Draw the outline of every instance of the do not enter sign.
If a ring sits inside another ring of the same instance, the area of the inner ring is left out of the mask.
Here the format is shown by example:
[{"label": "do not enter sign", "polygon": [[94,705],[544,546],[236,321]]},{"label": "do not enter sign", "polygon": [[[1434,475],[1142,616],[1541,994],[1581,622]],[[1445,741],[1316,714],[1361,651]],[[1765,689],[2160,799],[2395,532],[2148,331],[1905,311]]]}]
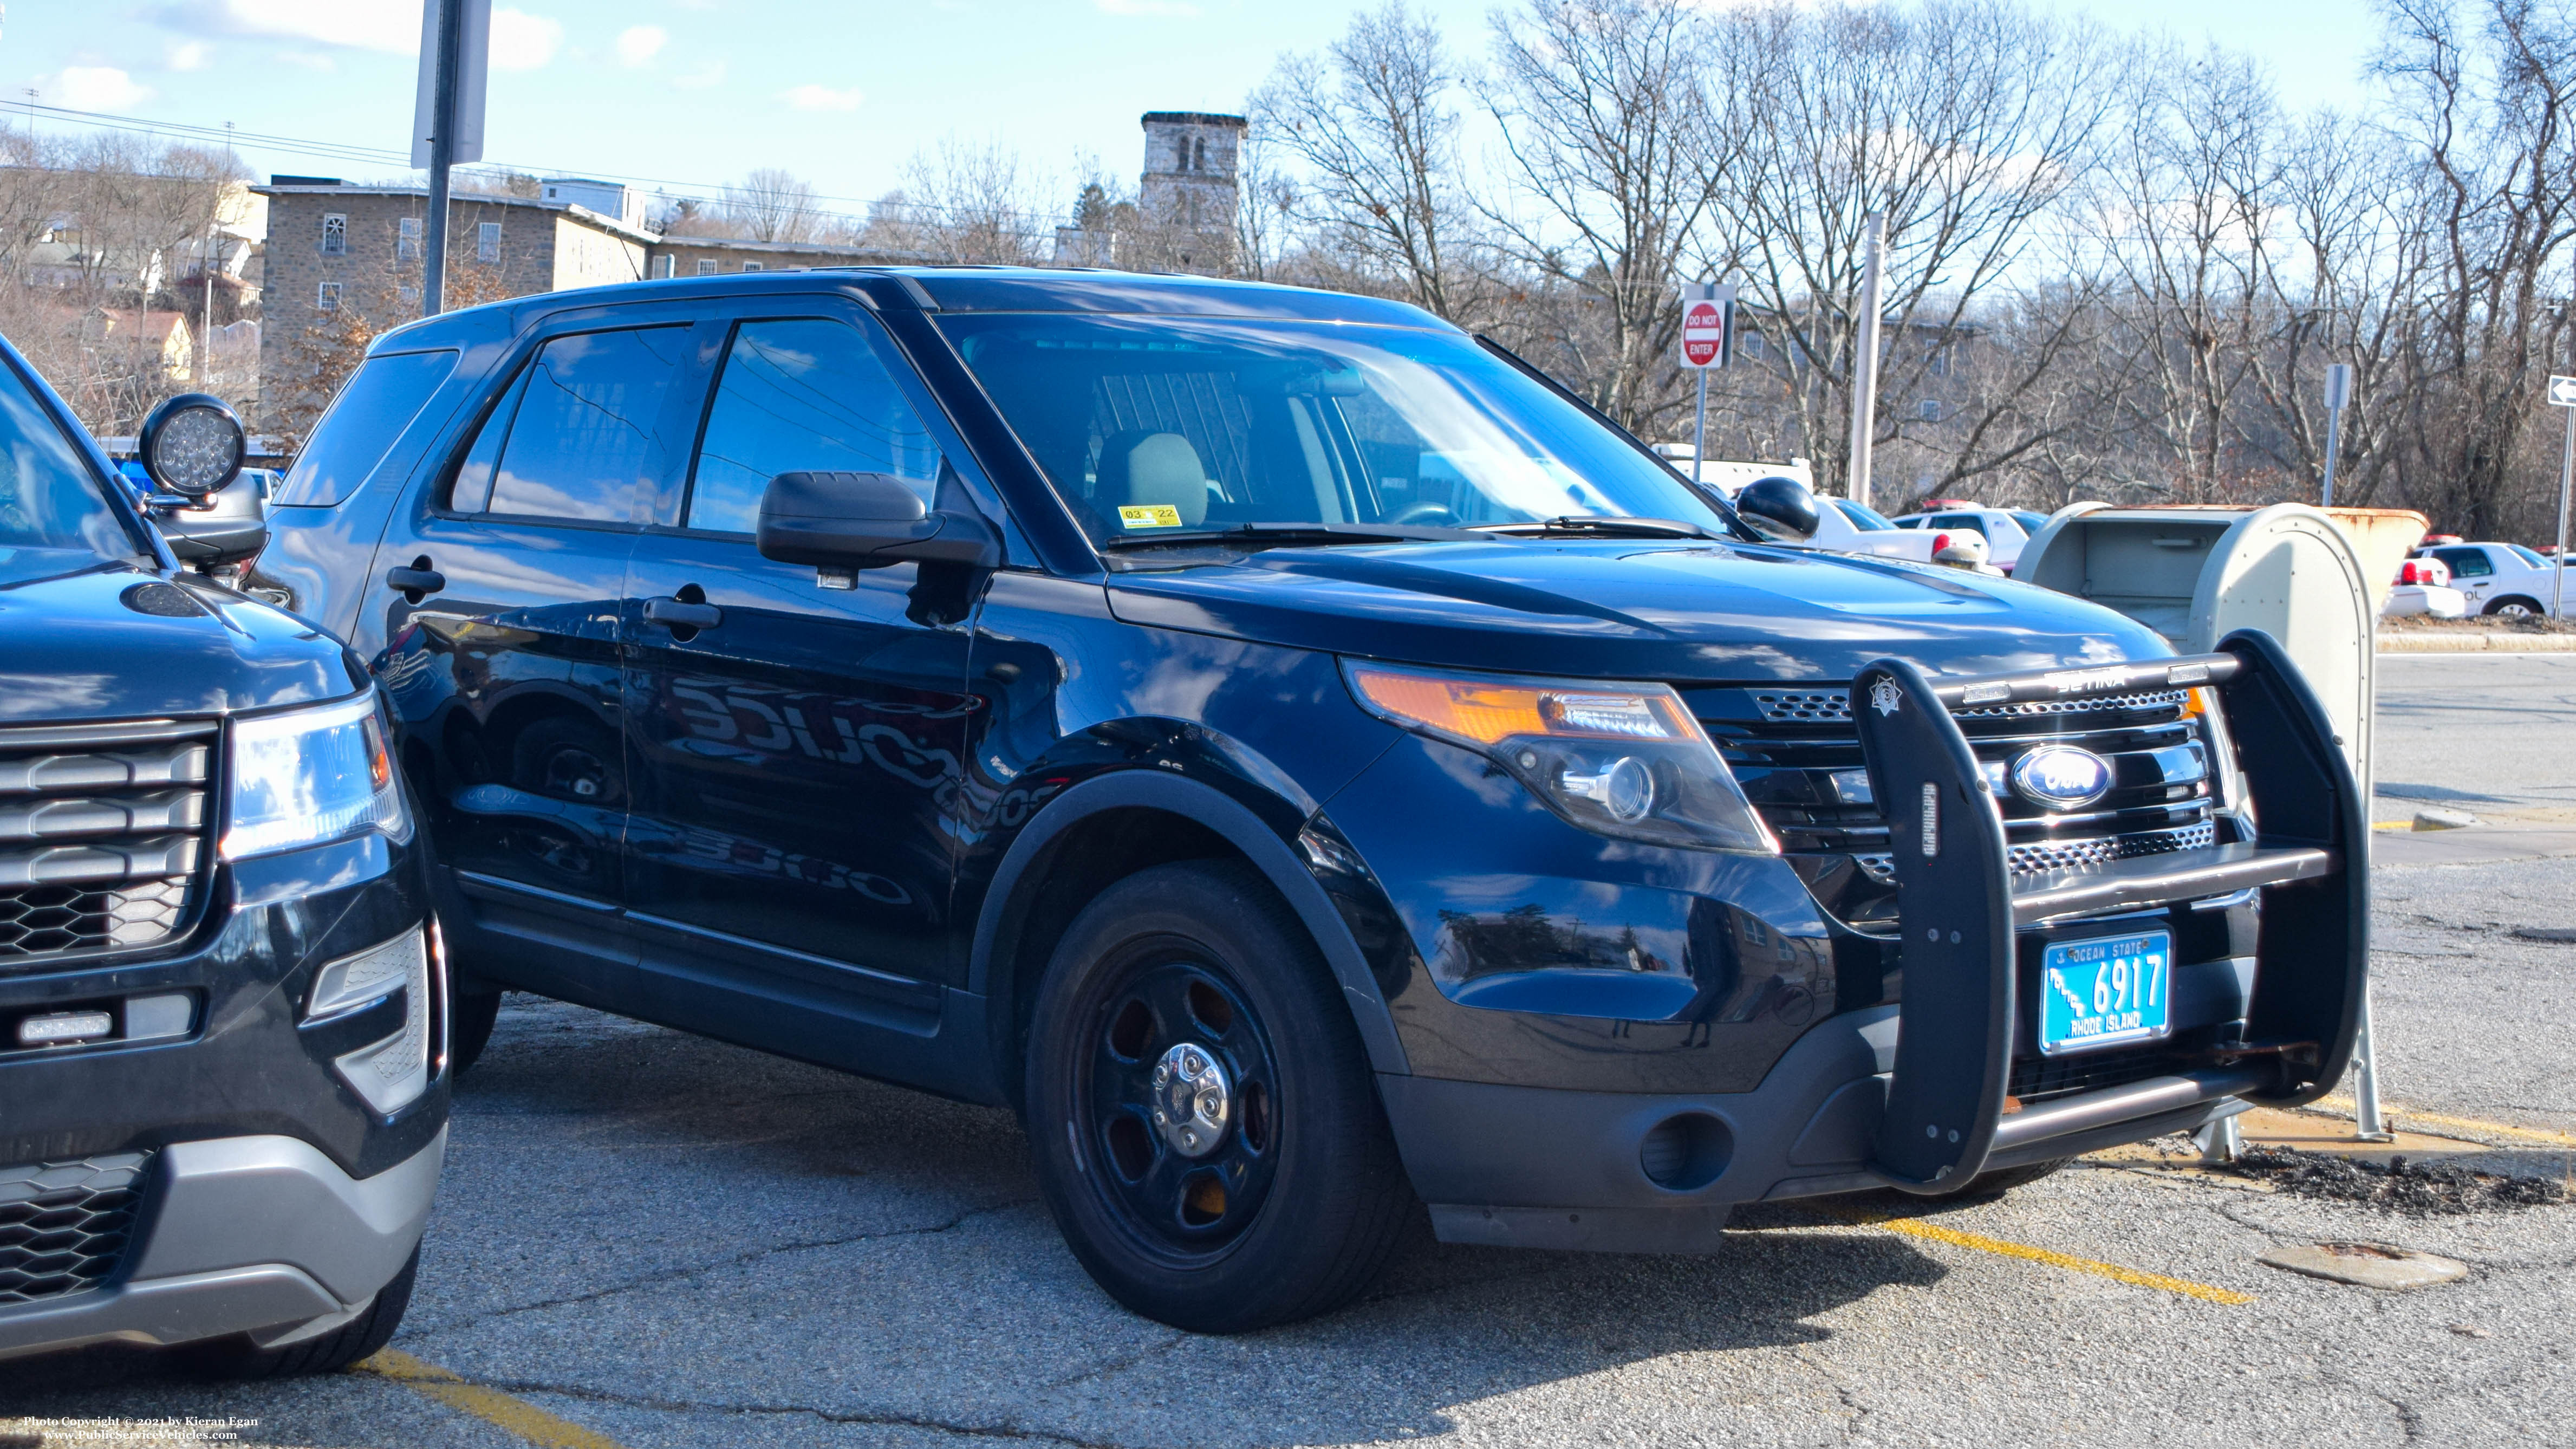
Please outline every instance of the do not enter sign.
[{"label": "do not enter sign", "polygon": [[1696,283],[1683,286],[1682,364],[1697,371],[1725,367],[1729,357],[1728,335],[1735,297],[1733,286],[1708,283]]}]

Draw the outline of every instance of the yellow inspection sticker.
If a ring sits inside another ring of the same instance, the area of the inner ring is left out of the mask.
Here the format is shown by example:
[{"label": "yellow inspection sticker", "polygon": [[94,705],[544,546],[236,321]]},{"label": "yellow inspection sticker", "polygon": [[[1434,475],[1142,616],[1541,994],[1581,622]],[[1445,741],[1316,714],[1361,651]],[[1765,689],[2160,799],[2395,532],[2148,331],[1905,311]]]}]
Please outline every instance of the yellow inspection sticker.
[{"label": "yellow inspection sticker", "polygon": [[1127,528],[1177,528],[1184,524],[1178,508],[1171,505],[1129,505],[1118,508],[1122,525]]}]

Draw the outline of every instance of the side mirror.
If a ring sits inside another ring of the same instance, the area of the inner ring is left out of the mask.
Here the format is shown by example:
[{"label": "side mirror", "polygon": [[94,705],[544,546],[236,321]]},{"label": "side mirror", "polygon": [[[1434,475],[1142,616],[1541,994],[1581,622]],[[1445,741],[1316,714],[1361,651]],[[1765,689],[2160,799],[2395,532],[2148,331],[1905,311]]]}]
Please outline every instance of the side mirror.
[{"label": "side mirror", "polygon": [[150,515],[179,562],[204,569],[242,563],[257,556],[267,541],[266,503],[258,478],[240,472],[236,464],[235,478],[195,504],[151,508]]},{"label": "side mirror", "polygon": [[237,415],[226,402],[209,394],[197,393],[170,397],[155,407],[142,423],[137,446],[145,471],[159,489],[198,500],[226,488],[240,475],[246,455],[246,435]]},{"label": "side mirror", "polygon": [[969,512],[928,509],[913,485],[888,474],[850,471],[800,471],[775,475],[763,494],[756,535],[759,553],[776,561],[862,569],[890,566],[905,561],[954,563],[983,568],[997,568],[1002,558],[999,540],[986,520]]},{"label": "side mirror", "polygon": [[1812,539],[1821,527],[1819,503],[1810,490],[1792,477],[1769,476],[1746,485],[1733,499],[1737,512],[1752,527],[1767,538],[1781,542],[1802,543]]}]

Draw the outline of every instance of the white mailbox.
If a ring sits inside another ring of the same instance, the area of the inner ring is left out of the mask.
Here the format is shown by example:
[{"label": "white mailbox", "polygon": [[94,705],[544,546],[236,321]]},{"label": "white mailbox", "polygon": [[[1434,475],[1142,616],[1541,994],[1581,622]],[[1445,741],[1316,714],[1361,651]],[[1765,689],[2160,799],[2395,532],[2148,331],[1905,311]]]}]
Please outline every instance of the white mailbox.
[{"label": "white mailbox", "polygon": [[2023,549],[2014,577],[2102,604],[2152,627],[2182,653],[2207,652],[2234,629],[2259,628],[2281,642],[2324,704],[2358,781],[2369,782],[2375,618],[2388,581],[2368,571],[2344,528],[2320,509],[2296,503],[2255,509],[2123,508],[2078,503],[2058,512]]}]

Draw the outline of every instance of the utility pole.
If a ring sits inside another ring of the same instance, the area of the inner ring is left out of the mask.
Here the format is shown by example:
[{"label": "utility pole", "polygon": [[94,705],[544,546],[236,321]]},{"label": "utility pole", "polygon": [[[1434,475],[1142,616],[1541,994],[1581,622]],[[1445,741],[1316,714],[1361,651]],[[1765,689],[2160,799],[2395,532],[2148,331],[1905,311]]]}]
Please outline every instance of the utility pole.
[{"label": "utility pole", "polygon": [[446,257],[451,168],[455,159],[456,105],[462,44],[463,0],[429,0],[436,13],[436,54],[422,57],[424,64],[434,67],[427,210],[424,226],[424,273],[421,294],[422,316],[433,316],[443,311],[443,288]]},{"label": "utility pole", "polygon": [[1846,491],[1852,502],[1870,507],[1875,401],[1879,366],[1882,276],[1885,244],[1885,214],[1872,211],[1864,221],[1863,272],[1853,370],[1852,409]]},{"label": "utility pole", "polygon": [[2566,413],[2565,440],[2562,449],[2562,472],[2556,536],[2555,566],[2550,610],[2552,617],[2563,617],[2563,598],[2569,525],[2571,482],[2576,480],[2576,377],[2553,375],[2547,381],[2547,401]]},{"label": "utility pole", "polygon": [[424,317],[442,312],[449,225],[451,168],[482,159],[491,0],[427,0],[424,12],[411,164],[428,170],[427,216],[423,226],[424,268],[421,298]]}]

